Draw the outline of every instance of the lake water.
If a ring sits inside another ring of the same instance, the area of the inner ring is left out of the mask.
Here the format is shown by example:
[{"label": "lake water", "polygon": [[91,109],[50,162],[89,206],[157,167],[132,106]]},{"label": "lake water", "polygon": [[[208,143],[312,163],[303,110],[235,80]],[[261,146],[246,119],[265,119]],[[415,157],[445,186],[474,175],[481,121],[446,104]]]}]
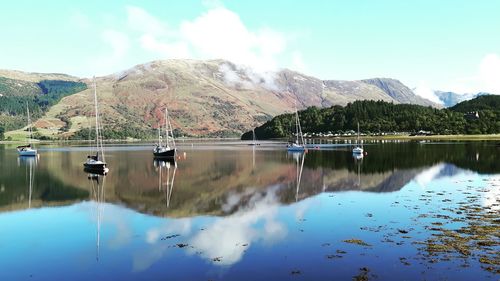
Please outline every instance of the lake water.
[{"label": "lake water", "polygon": [[111,172],[104,177],[84,173],[82,164],[88,152],[85,146],[38,145],[39,158],[19,158],[13,146],[0,144],[0,280],[468,280],[500,280],[500,147],[491,142],[437,142],[372,142],[364,146],[368,154],[361,160],[353,159],[348,146],[330,147],[309,150],[307,154],[289,154],[280,143],[266,143],[255,147],[238,142],[180,143],[178,160],[174,163],[153,161],[150,145],[114,145],[106,147],[106,158]]}]

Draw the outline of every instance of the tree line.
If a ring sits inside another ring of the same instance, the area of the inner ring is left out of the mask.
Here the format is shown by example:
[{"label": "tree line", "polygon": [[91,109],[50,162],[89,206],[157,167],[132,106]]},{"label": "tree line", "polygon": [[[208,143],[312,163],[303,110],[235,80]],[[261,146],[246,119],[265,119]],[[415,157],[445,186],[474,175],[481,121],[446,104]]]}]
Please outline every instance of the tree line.
[{"label": "tree line", "polygon": [[[343,133],[347,131],[356,130],[358,122],[363,133],[370,134],[375,134],[391,132],[406,132],[410,133],[422,131],[427,131],[433,134],[491,134],[500,133],[500,96],[489,95],[478,97],[472,100],[463,102],[451,108],[443,109],[407,104],[397,104],[381,101],[356,101],[343,106],[334,106],[327,108],[310,107],[298,113],[303,133]],[[256,128],[255,132],[257,139],[284,138],[290,137],[295,131],[295,113],[289,113],[277,116],[271,120]],[[242,134],[242,139],[252,139],[252,131]],[[479,117],[469,114],[469,112],[477,112]]]},{"label": "tree line", "polygon": [[0,128],[6,131],[18,129],[26,125],[26,108],[28,105],[32,119],[35,120],[41,117],[52,106],[58,103],[64,97],[87,89],[86,84],[81,82],[66,81],[60,80],[43,80],[37,83],[28,82],[24,81],[0,77]]}]

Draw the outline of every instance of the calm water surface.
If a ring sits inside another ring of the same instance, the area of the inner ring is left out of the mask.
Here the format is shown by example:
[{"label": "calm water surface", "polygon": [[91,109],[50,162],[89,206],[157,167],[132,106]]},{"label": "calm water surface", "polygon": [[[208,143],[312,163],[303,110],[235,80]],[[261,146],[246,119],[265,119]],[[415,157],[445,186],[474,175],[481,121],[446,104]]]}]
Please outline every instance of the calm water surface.
[{"label": "calm water surface", "polygon": [[500,215],[500,147],[490,142],[464,143],[377,143],[364,145],[368,155],[361,160],[353,159],[348,146],[309,151],[305,154],[288,154],[281,145],[270,143],[255,147],[237,143],[182,143],[176,163],[153,161],[151,147],[144,145],[108,145],[106,157],[110,170],[107,176],[89,175],[81,167],[89,148],[82,146],[39,146],[39,158],[18,158],[14,146],[0,145],[0,280],[353,280],[496,280],[500,278]]}]

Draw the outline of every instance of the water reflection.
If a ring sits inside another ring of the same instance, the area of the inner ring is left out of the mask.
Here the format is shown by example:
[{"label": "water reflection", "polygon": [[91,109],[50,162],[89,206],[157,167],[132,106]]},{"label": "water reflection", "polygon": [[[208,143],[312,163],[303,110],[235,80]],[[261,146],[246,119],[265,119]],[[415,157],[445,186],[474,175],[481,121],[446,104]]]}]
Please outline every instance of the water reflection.
[{"label": "water reflection", "polygon": [[[159,216],[182,217],[201,215],[229,215],[237,211],[236,206],[231,208],[222,203],[249,187],[255,192],[265,191],[270,185],[283,187],[277,196],[280,204],[289,204],[323,192],[332,192],[352,190],[375,192],[390,192],[397,191],[414,179],[423,187],[437,175],[451,173],[460,168],[473,171],[491,173],[499,170],[495,157],[499,150],[487,144],[417,144],[406,143],[402,144],[386,144],[370,147],[371,156],[355,160],[349,150],[311,151],[306,154],[288,154],[281,150],[269,150],[264,146],[235,150],[197,150],[177,162],[153,162],[147,151],[127,149],[123,151],[110,150],[108,162],[116,168],[115,172],[107,176],[108,186],[107,202],[121,204],[141,212]],[[90,199],[90,189],[81,176],[81,168],[78,158],[86,152],[82,150],[56,150],[45,153],[43,163],[35,162],[37,172],[29,182],[29,162],[22,165],[28,168],[23,170],[10,166],[0,171],[0,183],[5,191],[0,194],[0,207],[14,209],[32,207],[35,199],[37,206],[67,204]],[[3,162],[9,162],[9,156],[6,152]],[[21,186],[33,188],[22,190]],[[173,197],[174,181],[176,193]],[[26,205],[16,204],[26,201]]]},{"label": "water reflection", "polygon": [[[468,217],[484,210],[491,222],[499,209],[500,169],[497,163],[499,151],[485,143],[463,144],[405,144],[371,145],[369,158],[355,159],[348,148],[295,154],[264,146],[193,150],[190,155],[175,162],[153,161],[149,150],[132,149],[111,151],[107,160],[115,169],[107,176],[82,172],[79,151],[44,151],[43,161],[4,165],[0,171],[0,225],[5,226],[0,231],[0,261],[9,271],[0,271],[0,280],[28,279],[30,273],[42,280],[56,280],[56,273],[70,280],[88,280],[97,276],[102,279],[251,280],[250,271],[259,268],[263,280],[285,280],[298,277],[294,272],[300,272],[308,280],[332,279],[349,280],[363,267],[368,267],[383,280],[426,279],[421,272],[445,274],[437,277],[487,278],[477,259],[489,253],[480,249],[467,259],[468,268],[464,270],[460,263],[451,261],[449,253],[438,263],[425,263],[427,245],[417,244],[436,237],[430,231],[445,231],[467,224]],[[0,156],[1,163],[15,163],[17,155],[4,151]],[[372,246],[346,244],[347,239],[360,239]],[[66,267],[59,270],[58,265],[64,262]]]},{"label": "water reflection", "polygon": [[173,191],[174,185],[175,176],[177,168],[177,162],[173,159],[165,159],[163,160],[157,159],[154,160],[154,165],[157,169],[158,173],[158,188],[159,192],[164,192],[165,194],[166,207],[169,208],[170,200]]},{"label": "water reflection", "polygon": [[106,178],[104,174],[96,173],[87,173],[87,178],[90,184],[90,191],[91,197],[93,201],[94,206],[93,210],[96,223],[96,260],[99,261],[100,249],[100,241],[101,227],[102,219],[104,211],[105,193],[105,178]]},{"label": "water reflection", "polygon": [[24,157],[22,156],[18,157],[18,166],[22,166],[21,165],[26,167],[26,178],[28,178],[28,209],[31,208],[31,203],[33,191],[33,187],[37,162],[39,158],[39,153],[37,156],[33,157]]}]

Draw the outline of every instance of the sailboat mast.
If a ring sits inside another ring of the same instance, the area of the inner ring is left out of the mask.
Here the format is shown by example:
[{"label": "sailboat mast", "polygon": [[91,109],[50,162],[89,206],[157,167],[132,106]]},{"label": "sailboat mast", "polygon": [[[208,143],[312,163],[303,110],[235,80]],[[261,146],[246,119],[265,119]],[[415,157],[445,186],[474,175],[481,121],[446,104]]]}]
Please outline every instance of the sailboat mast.
[{"label": "sailboat mast", "polygon": [[32,136],[32,134],[31,123],[29,110],[28,103],[26,103],[27,110],[28,126],[29,133],[29,137],[28,141],[30,145],[31,144]]},{"label": "sailboat mast", "polygon": [[98,155],[100,151],[102,161],[105,161],[105,157],[104,154],[102,136],[101,138],[100,131],[102,129],[99,124],[99,115],[98,108],[97,93],[97,89],[95,77],[94,78],[94,95],[95,115],[95,121],[96,125],[95,129],[96,137],[96,150]]},{"label": "sailboat mast", "polygon": [[161,133],[161,124],[158,124],[158,145],[161,146],[162,146]]},{"label": "sailboat mast", "polygon": [[357,145],[359,145],[359,138],[360,134],[359,123],[358,121],[357,126],[358,131],[357,136]]},{"label": "sailboat mast", "polygon": [[168,115],[168,110],[167,108],[165,109],[166,115],[166,119],[167,125],[166,123],[167,135],[167,140],[171,137],[172,148],[175,149],[176,147],[175,141],[173,133],[173,129],[171,123],[171,122]]},{"label": "sailboat mast", "polygon": [[298,112],[296,108],[296,110],[296,144],[299,144],[299,125]]},{"label": "sailboat mast", "polygon": [[301,128],[300,122],[298,118],[298,113],[297,115],[297,119],[299,131],[300,136],[301,140],[301,145],[305,145],[303,134]]},{"label": "sailboat mast", "polygon": [[165,111],[165,123],[166,139],[166,146],[169,147],[170,147],[169,142],[169,129],[170,129],[168,125],[169,124],[168,115],[168,110],[166,106]]},{"label": "sailboat mast", "polygon": [[96,144],[96,148],[97,154],[99,151],[99,132],[98,117],[98,113],[97,98],[97,94],[95,76],[93,80],[94,92],[94,98],[95,116],[95,126]]}]

